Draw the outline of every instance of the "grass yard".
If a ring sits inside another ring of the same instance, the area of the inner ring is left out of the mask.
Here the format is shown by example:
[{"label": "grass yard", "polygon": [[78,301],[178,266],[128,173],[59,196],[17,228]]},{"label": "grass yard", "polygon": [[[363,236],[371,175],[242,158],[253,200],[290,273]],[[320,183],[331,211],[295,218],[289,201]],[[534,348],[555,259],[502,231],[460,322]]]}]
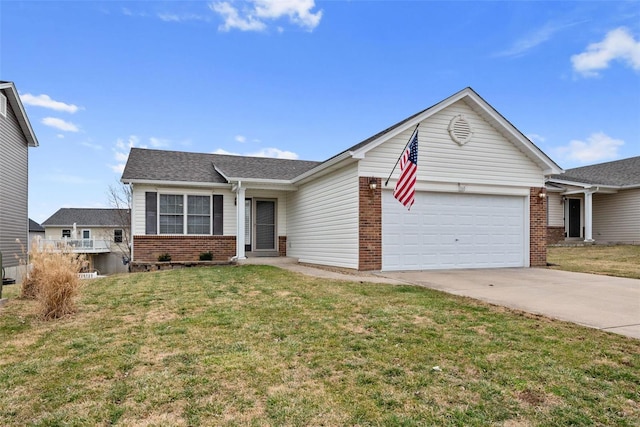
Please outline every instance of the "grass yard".
[{"label": "grass yard", "polygon": [[[514,426],[640,426],[640,341],[541,317],[520,313],[418,287],[339,282],[307,277],[267,266],[202,268],[118,276],[88,282],[82,292],[77,315],[46,323],[34,317],[34,302],[12,298],[0,311],[0,425],[217,425],[240,426],[291,425]],[[7,287],[4,296],[18,295],[16,287]]]},{"label": "grass yard", "polygon": [[579,247],[549,247],[548,252],[547,259],[549,263],[556,264],[552,268],[570,271],[609,275],[614,276],[640,279],[640,245],[614,245],[610,246],[600,245],[590,245]]}]

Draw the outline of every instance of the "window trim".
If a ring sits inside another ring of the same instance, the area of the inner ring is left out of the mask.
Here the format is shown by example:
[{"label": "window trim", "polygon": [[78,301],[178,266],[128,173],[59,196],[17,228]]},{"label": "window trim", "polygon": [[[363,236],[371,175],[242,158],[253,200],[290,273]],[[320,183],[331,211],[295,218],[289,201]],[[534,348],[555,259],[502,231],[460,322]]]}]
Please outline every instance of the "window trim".
[{"label": "window trim", "polygon": [[[157,229],[157,234],[166,236],[173,235],[196,236],[209,236],[214,235],[214,198],[215,194],[210,193],[186,192],[162,191],[158,191],[157,194],[158,195],[156,203],[157,211],[157,217],[156,221]],[[161,213],[160,206],[160,201],[163,196],[169,196],[167,195],[177,196],[181,196],[183,201],[182,222],[182,233],[177,234],[175,233],[162,233],[160,226],[160,219],[162,215],[167,215]],[[197,233],[198,234],[188,233],[188,219],[189,215],[188,210],[188,196],[193,196],[208,197],[209,201],[209,233],[205,234]]]}]

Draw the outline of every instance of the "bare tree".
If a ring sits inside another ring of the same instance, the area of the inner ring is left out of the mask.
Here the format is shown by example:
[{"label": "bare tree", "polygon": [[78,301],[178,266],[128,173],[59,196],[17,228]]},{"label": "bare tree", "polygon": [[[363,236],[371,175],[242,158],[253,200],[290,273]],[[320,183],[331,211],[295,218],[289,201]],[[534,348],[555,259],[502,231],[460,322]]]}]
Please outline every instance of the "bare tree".
[{"label": "bare tree", "polygon": [[122,237],[121,242],[113,242],[127,258],[124,260],[128,263],[131,258],[131,216],[132,196],[131,187],[127,184],[119,182],[114,185],[110,185],[107,192],[108,202],[111,207],[115,209],[117,225],[122,226]]}]

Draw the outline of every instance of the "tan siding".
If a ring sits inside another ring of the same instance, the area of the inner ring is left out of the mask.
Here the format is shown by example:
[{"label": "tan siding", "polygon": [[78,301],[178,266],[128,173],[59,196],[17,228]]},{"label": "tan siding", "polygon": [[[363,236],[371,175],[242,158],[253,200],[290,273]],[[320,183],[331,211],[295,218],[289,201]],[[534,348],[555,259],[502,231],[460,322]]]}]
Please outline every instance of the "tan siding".
[{"label": "tan siding", "polygon": [[547,199],[548,219],[547,225],[553,227],[557,227],[564,226],[564,204],[562,200],[562,195],[555,193],[548,193]]},{"label": "tan siding", "polygon": [[[541,169],[512,143],[485,121],[462,101],[460,101],[423,121],[419,129],[419,155],[418,180],[457,183],[538,187],[543,185],[543,177]],[[366,157],[360,163],[360,176],[378,176],[386,179],[414,130],[410,129],[366,153]],[[451,139],[447,129],[452,118],[461,113],[471,124],[474,134],[471,140],[462,147]],[[399,177],[399,171],[397,167],[392,178]]]},{"label": "tan siding", "polygon": [[303,185],[288,197],[287,210],[288,215],[287,228],[287,255],[298,258],[302,261],[358,269],[358,186],[357,167],[353,165]]},{"label": "tan siding", "polygon": [[594,194],[593,199],[593,238],[598,242],[614,242],[640,244],[640,189],[633,190],[624,190],[614,194]]},{"label": "tan siding", "polygon": [[[17,257],[22,257],[22,244],[26,248],[28,243],[28,143],[21,130],[16,116],[9,103],[7,103],[7,117],[0,116],[0,250],[3,255],[3,266],[8,267],[18,266],[19,262]],[[20,239],[20,244],[15,240]]]}]

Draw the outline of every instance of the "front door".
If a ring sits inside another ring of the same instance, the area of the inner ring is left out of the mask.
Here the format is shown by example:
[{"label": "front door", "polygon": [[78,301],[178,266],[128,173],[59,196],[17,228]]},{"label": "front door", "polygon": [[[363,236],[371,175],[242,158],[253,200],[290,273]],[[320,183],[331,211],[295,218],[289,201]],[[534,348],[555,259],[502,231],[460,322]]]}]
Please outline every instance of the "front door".
[{"label": "front door", "polygon": [[577,238],[581,237],[581,213],[580,209],[581,201],[580,199],[568,199],[568,217],[569,221],[568,230],[568,237],[572,238]]},{"label": "front door", "polygon": [[276,250],[276,204],[274,200],[255,200],[255,236],[253,249],[257,251],[272,251]]}]

